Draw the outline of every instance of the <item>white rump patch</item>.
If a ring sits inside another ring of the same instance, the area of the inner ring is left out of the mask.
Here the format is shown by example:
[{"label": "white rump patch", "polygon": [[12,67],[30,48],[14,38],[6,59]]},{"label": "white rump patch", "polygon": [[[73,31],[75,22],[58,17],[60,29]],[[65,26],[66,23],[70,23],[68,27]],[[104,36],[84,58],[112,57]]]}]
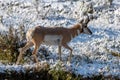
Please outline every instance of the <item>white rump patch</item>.
[{"label": "white rump patch", "polygon": [[50,45],[60,45],[62,40],[62,35],[45,35],[44,39],[43,44]]}]

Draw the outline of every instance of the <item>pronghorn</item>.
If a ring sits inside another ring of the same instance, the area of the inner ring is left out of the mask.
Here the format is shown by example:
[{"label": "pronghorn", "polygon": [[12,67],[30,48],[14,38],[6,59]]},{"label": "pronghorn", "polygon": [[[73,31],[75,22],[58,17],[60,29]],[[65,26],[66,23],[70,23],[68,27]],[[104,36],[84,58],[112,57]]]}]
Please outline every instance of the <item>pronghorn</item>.
[{"label": "pronghorn", "polygon": [[71,60],[72,54],[72,50],[68,45],[67,43],[69,42],[75,37],[82,33],[88,34],[92,34],[91,30],[87,27],[87,25],[90,20],[91,19],[87,18],[87,21],[83,20],[80,20],[82,21],[72,27],[68,28],[60,27],[53,27],[55,28],[46,27],[38,26],[34,28],[27,31],[26,35],[27,41],[26,45],[22,48],[20,48],[20,53],[17,60],[16,64],[19,64],[20,60],[21,60],[22,56],[27,49],[33,46],[35,46],[35,47],[32,53],[34,58],[35,62],[39,62],[38,61],[36,54],[38,50],[40,45],[43,44],[53,45],[57,45],[58,47],[59,58],[61,61],[61,48],[62,46],[65,47],[65,48],[70,50],[70,56],[69,61]]}]

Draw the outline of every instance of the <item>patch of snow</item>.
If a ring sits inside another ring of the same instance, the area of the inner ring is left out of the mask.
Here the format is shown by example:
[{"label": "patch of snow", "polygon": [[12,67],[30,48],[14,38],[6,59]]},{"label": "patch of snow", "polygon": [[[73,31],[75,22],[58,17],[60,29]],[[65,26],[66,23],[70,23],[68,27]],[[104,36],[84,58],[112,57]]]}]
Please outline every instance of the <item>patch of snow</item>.
[{"label": "patch of snow", "polygon": [[[82,34],[73,39],[69,44],[73,49],[73,53],[72,62],[67,64],[67,60],[69,56],[69,51],[63,48],[62,49],[63,54],[62,55],[63,62],[63,66],[65,66],[68,71],[72,71],[73,72],[77,75],[83,75],[84,77],[98,75],[102,74],[106,76],[110,75],[115,76],[120,76],[120,57],[116,56],[113,56],[110,51],[120,54],[120,7],[119,0],[114,0],[112,6],[113,7],[109,7],[105,8],[103,4],[105,3],[104,0],[97,2],[96,0],[92,0],[90,1],[96,4],[93,4],[93,7],[102,10],[98,12],[97,11],[93,14],[99,17],[90,22],[88,26],[92,31],[93,33],[92,35],[88,35]],[[82,17],[77,17],[77,21],[75,16],[77,16],[82,13],[81,12],[77,6],[79,6],[80,1],[74,1],[76,2],[69,1],[63,2],[59,2],[59,0],[42,0],[42,4],[39,4],[40,15],[36,19],[36,14],[37,14],[33,0],[17,0],[19,1],[13,0],[0,0],[0,16],[3,16],[3,23],[0,23],[0,29],[5,30],[10,26],[17,27],[22,24],[24,24],[26,28],[27,27],[33,27],[38,25],[45,26],[53,27],[55,26],[70,27],[75,24],[78,23],[76,22]],[[47,62],[49,63],[51,68],[55,67],[59,62],[58,59],[59,56],[57,54],[58,50],[56,47],[58,46],[45,46],[48,52],[48,56],[47,57],[45,56],[38,59],[42,62]],[[3,74],[5,70],[12,71],[10,70],[22,71],[24,72],[26,68],[30,68],[35,67],[35,64],[33,65],[31,60],[30,64],[25,63],[24,65],[5,65],[1,63],[0,64],[0,72]],[[11,3],[17,3],[21,4],[19,6],[15,6],[12,8],[10,8]],[[47,15],[46,15],[44,20],[41,19],[41,15],[42,17],[47,11]],[[78,14],[76,14],[73,12],[77,11]],[[41,52],[39,55],[42,54]],[[47,6],[50,5],[52,6]],[[103,7],[100,6],[102,5]]]}]

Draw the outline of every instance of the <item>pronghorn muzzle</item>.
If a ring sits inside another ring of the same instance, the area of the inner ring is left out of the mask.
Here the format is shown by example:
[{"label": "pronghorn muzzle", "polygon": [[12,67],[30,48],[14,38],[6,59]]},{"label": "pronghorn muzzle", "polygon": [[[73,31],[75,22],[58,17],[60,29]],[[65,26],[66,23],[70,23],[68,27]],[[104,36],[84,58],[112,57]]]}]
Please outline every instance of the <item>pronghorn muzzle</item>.
[{"label": "pronghorn muzzle", "polygon": [[85,27],[87,28],[83,28],[83,33],[91,35],[92,33],[92,32],[89,28]]}]

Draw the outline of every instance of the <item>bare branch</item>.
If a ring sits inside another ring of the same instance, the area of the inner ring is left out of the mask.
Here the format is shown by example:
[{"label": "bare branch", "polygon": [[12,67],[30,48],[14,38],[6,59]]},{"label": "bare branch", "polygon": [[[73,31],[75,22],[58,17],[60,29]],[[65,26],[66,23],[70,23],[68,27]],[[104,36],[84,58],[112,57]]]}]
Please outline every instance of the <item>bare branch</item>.
[{"label": "bare branch", "polygon": [[45,18],[49,12],[50,11],[50,7],[48,10],[42,18],[42,19],[46,19]]}]

